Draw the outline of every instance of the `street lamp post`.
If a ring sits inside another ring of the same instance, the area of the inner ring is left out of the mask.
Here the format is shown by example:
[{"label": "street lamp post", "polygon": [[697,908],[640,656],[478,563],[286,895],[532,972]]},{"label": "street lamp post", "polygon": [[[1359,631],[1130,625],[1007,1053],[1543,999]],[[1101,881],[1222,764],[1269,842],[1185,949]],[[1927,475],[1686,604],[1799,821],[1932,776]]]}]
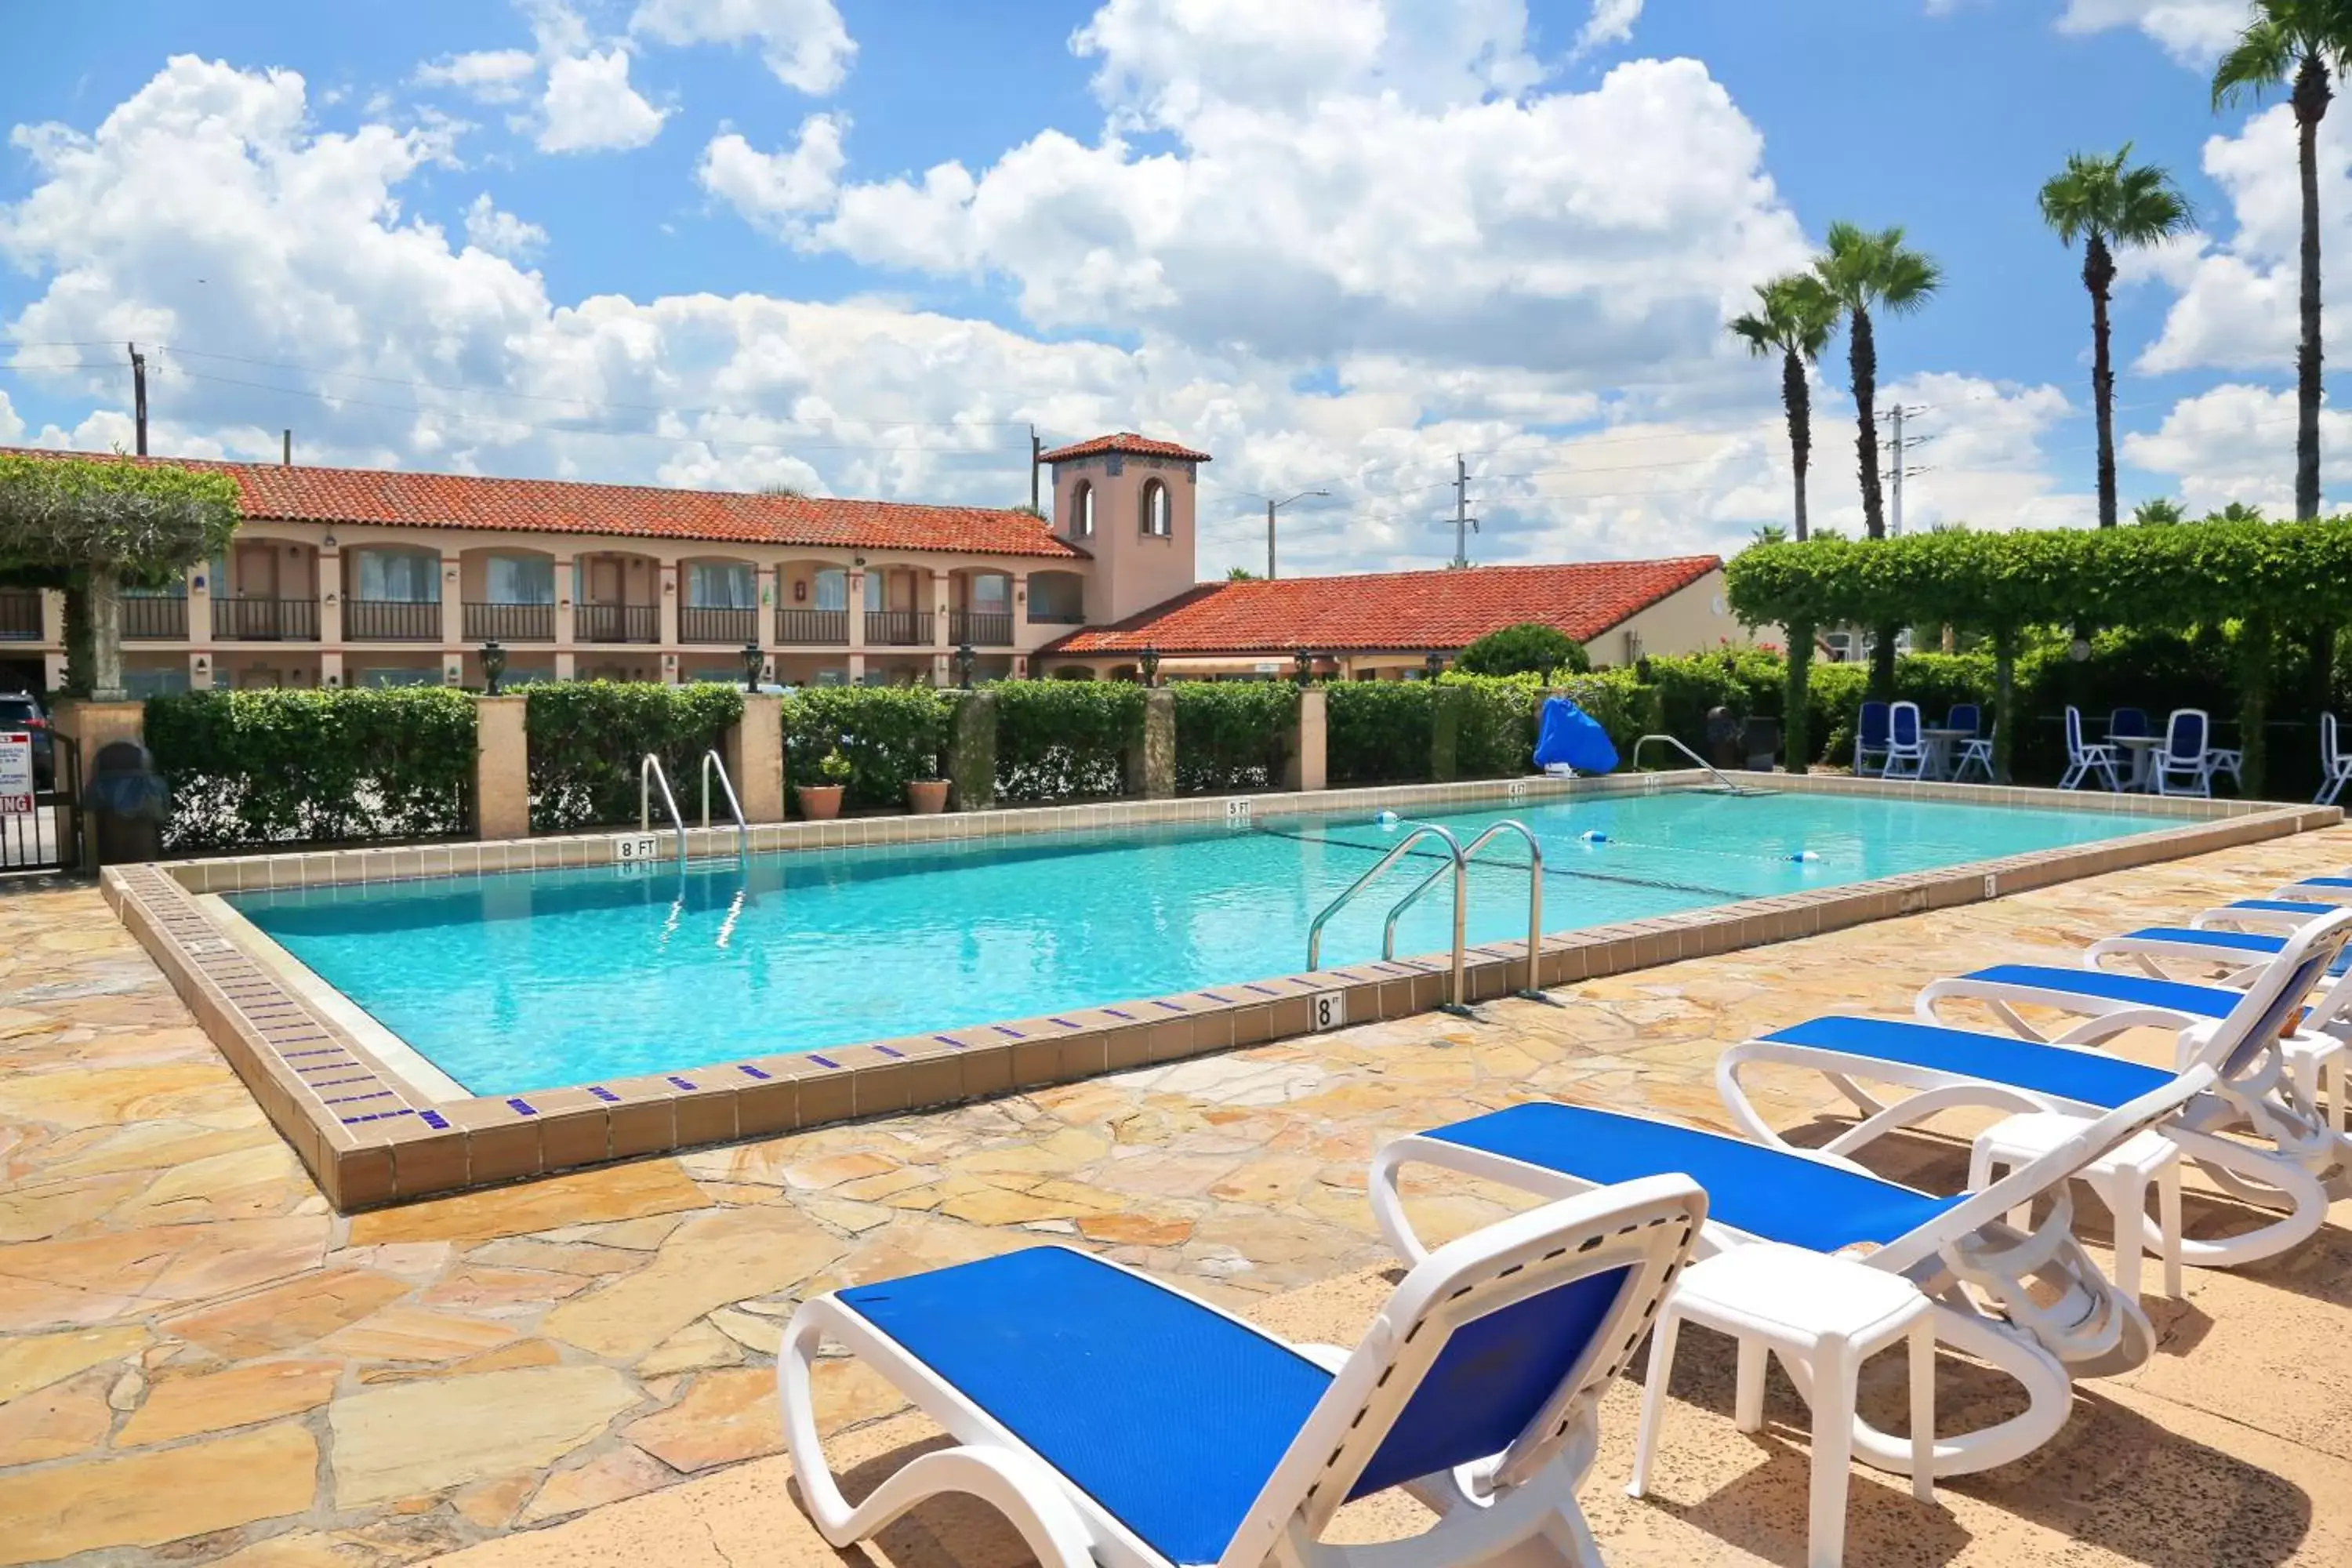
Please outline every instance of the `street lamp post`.
[{"label": "street lamp post", "polygon": [[507,653],[496,639],[485,641],[480,649],[479,657],[485,678],[486,694],[494,697],[499,695],[501,679],[507,666]]},{"label": "street lamp post", "polygon": [[1276,574],[1276,525],[1277,510],[1307,497],[1328,497],[1330,493],[1328,489],[1315,489],[1300,492],[1280,500],[1268,498],[1266,514],[1266,577],[1270,582]]}]

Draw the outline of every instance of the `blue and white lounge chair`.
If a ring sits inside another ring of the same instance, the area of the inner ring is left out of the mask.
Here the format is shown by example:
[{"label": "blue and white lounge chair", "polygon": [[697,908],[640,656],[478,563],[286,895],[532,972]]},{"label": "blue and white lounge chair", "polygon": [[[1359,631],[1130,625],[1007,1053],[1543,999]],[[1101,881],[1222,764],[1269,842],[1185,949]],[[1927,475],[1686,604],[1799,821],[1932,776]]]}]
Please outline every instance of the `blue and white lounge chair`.
[{"label": "blue and white lounge chair", "polygon": [[2322,805],[2334,805],[2347,784],[2352,782],[2352,753],[2343,751],[2338,737],[2338,722],[2334,711],[2326,711],[2321,714],[2320,744],[2322,780],[2313,804]]},{"label": "blue and white lounge chair", "polygon": [[[1005,1514],[1045,1568],[1167,1568],[1185,1564],[1361,1568],[1389,1561],[1448,1568],[1496,1559],[1588,1567],[1602,1563],[1574,1496],[1596,1450],[1599,1398],[1637,1348],[1705,1221],[1706,1197],[1689,1177],[1664,1174],[1533,1209],[1465,1237],[1416,1262],[1355,1352],[1292,1344],[1152,1279],[1070,1248],[1044,1247],[813,1298],[794,1313],[777,1364],[785,1436],[806,1510],[835,1548],[869,1539],[928,1497],[972,1495]],[[854,1508],[844,1499],[820,1447],[810,1377],[821,1342],[839,1342],[883,1374],[952,1435],[957,1446],[911,1458]],[[1368,1551],[1319,1544],[1320,1532],[1345,1500],[1403,1486],[1442,1517],[1414,1540]]]},{"label": "blue and white lounge chair", "polygon": [[[2189,1011],[2210,998],[2141,991],[2132,997],[2104,997],[2060,985],[2085,971],[2017,965],[1972,976],[1973,993],[1939,981],[1921,994],[1922,1022],[1835,1016],[1812,1020],[1735,1046],[1717,1059],[1717,1089],[1738,1121],[1762,1140],[1780,1141],[1747,1096],[1739,1073],[1753,1061],[1819,1070],[1863,1112],[1864,1121],[1824,1145],[1825,1152],[1847,1156],[1879,1138],[1958,1106],[2097,1117],[2173,1079],[2174,1074],[2090,1048],[2131,1027],[2154,1026],[2176,1030],[2180,1068],[2210,1067],[2214,1081],[2162,1130],[2226,1192],[2256,1206],[2284,1211],[2272,1224],[2219,1240],[2183,1238],[2182,1258],[2207,1267],[2237,1267],[2282,1253],[2309,1238],[2323,1222],[2331,1195],[2344,1195],[2352,1150],[2298,1087],[2279,1037],[2352,934],[2352,910],[2298,929],[2243,991],[2222,991],[2223,1016]],[[2041,1001],[2085,1013],[2083,1022],[2050,1041],[1953,1027],[1935,1022],[1934,1002],[1965,993],[2000,1004]],[[1861,1086],[1865,1082],[1916,1091],[1890,1102]],[[2178,985],[2179,994],[2204,993],[2216,988]]]},{"label": "blue and white lounge chair", "polygon": [[2151,787],[2157,794],[2210,796],[2213,764],[2209,750],[2211,723],[2203,710],[2183,709],[2172,711],[2168,721],[2165,746],[2152,758]]},{"label": "blue and white lounge chair", "polygon": [[2123,789],[2116,770],[2119,761],[2116,746],[2105,743],[2091,744],[2084,742],[2081,712],[2071,704],[2064,709],[2064,736],[2069,765],[2056,786],[2062,789],[2078,789],[2085,778],[2095,777],[2111,793]]},{"label": "blue and white lounge chair", "polygon": [[[2049,1441],[2067,1420],[2072,1376],[2115,1374],[2143,1363],[2155,1338],[2137,1302],[2117,1292],[2073,1237],[2070,1180],[2076,1172],[2180,1107],[2213,1081],[2204,1067],[2168,1076],[2062,1144],[1973,1194],[1941,1197],[1880,1178],[1838,1154],[1741,1139],[1618,1112],[1547,1102],[1531,1102],[1390,1142],[1376,1154],[1369,1179],[1372,1208],[1385,1238],[1408,1261],[1425,1256],[1403,1207],[1402,1173],[1431,1165],[1551,1198],[1664,1171],[1686,1172],[1709,1191],[1709,1211],[1696,1247],[1701,1257],[1760,1241],[1842,1255],[1909,1279],[1934,1300],[1937,1341],[1995,1367],[2024,1388],[2026,1409],[1991,1426],[1935,1441],[1936,1479],[2009,1463]],[[1855,1418],[1853,1453],[1873,1467],[1909,1475],[1912,1445]],[[2030,1234],[2014,1228],[2004,1216],[2046,1194],[2053,1200],[2047,1218]]]},{"label": "blue and white lounge chair", "polygon": [[1861,704],[1858,714],[1853,772],[1858,776],[1866,776],[1885,772],[1889,736],[1889,708],[1885,701],[1867,700]]},{"label": "blue and white lounge chair", "polygon": [[1915,702],[1903,700],[1893,703],[1889,711],[1889,735],[1885,761],[1881,772],[1885,778],[1918,780],[1927,777],[1931,756],[1923,733],[1921,713]]}]

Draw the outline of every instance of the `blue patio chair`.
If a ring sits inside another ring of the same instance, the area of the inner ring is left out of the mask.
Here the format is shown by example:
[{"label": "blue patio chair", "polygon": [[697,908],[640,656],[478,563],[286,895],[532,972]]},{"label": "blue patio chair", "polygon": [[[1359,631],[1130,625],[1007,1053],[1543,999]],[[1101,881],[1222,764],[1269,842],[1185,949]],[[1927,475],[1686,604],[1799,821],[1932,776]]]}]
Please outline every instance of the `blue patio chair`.
[{"label": "blue patio chair", "polygon": [[1974,737],[1979,734],[1982,727],[1979,704],[1971,702],[1955,703],[1950,710],[1946,721],[1946,728],[1965,732],[1966,736]]},{"label": "blue patio chair", "polygon": [[1868,700],[1860,705],[1854,758],[1854,773],[1859,776],[1883,773],[1885,764],[1890,726],[1889,706],[1885,701]]},{"label": "blue patio chair", "polygon": [[2148,718],[2145,711],[2136,708],[2123,707],[2112,710],[2107,732],[2110,739],[2118,736],[2146,736],[2151,733]]},{"label": "blue patio chair", "polygon": [[2106,743],[2086,743],[2083,737],[2082,716],[2078,708],[2069,704],[2064,710],[2064,733],[2069,766],[2057,784],[2060,789],[2079,789],[2085,778],[2095,776],[2110,793],[2122,790],[2116,769],[2119,762],[2116,747]]},{"label": "blue patio chair", "polygon": [[1993,734],[1967,739],[1958,746],[1953,774],[1953,782],[1968,782],[1972,772],[1980,771],[1986,783],[1996,783],[1995,747],[1999,726],[1997,720]]},{"label": "blue patio chair", "polygon": [[2209,747],[2211,723],[2203,710],[2182,709],[2172,711],[2168,721],[2165,745],[2153,761],[2152,782],[2157,793],[2164,795],[2193,795],[2210,798],[2213,762]]},{"label": "blue patio chair", "polygon": [[2335,805],[2347,782],[2352,782],[2352,754],[2342,750],[2338,737],[2338,724],[2336,715],[2331,711],[2321,714],[2320,735],[2322,784],[2313,804],[2323,805]]},{"label": "blue patio chair", "polygon": [[1920,712],[1916,703],[1905,700],[1894,703],[1889,710],[1889,736],[1882,775],[1889,779],[1903,778],[1916,780],[1926,777],[1930,757],[1923,734]]},{"label": "blue patio chair", "polygon": [[[1436,1568],[1507,1558],[1598,1568],[1602,1560],[1574,1495],[1597,1450],[1600,1401],[1641,1342],[1706,1220],[1706,1197],[1692,1177],[1663,1173],[1516,1215],[1418,1259],[1355,1352],[1295,1345],[1149,1277],[1064,1247],[1041,1247],[814,1297],[795,1311],[777,1362],[784,1434],[804,1506],[828,1542],[842,1550],[875,1536],[927,1499],[957,1492],[986,1502],[1011,1521],[1044,1568],[1249,1568],[1270,1561],[1330,1568],[1365,1563],[1364,1549],[1319,1543],[1326,1524],[1345,1501],[1405,1486],[1439,1516],[1419,1537],[1370,1551]],[[947,1428],[955,1446],[917,1454],[850,1506],[820,1447],[812,1369],[825,1342],[845,1346]]]}]

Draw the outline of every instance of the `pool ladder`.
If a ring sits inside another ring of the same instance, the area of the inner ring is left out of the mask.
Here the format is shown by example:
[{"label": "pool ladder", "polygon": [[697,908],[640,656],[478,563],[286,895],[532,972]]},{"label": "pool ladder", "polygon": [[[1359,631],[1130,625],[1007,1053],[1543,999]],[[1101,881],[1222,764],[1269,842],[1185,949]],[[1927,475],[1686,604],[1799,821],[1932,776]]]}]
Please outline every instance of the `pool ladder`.
[{"label": "pool ladder", "polygon": [[1402,914],[1449,869],[1453,872],[1453,912],[1448,1012],[1467,1013],[1466,979],[1466,929],[1468,866],[1478,850],[1501,833],[1515,832],[1527,840],[1531,857],[1527,984],[1517,994],[1540,998],[1542,858],[1538,841],[1522,823],[1507,819],[1486,829],[1465,848],[1451,831],[1434,823],[1418,823],[1374,865],[1324,907],[1310,924],[1307,967],[1311,972],[1318,968],[1320,938],[1324,926],[1343,907],[1424,838],[1434,837],[1446,847],[1445,863],[1434,868],[1391,908],[1384,923],[1382,958],[1393,961],[1396,926]]},{"label": "pool ladder", "polygon": [[1714,765],[1708,763],[1680,739],[1670,734],[1652,733],[1639,737],[1633,748],[1629,766],[1634,771],[1639,771],[1643,749],[1652,742],[1662,742],[1680,752],[1699,768],[1713,775],[1727,793],[1737,795],[1762,795],[1769,792],[1742,785],[1735,782]]},{"label": "pool ladder", "polygon": [[[678,864],[682,872],[687,863],[687,828],[658,755],[648,752],[640,764],[640,834],[651,832],[651,803],[654,785],[658,784],[660,795],[676,834]],[[748,857],[748,825],[722,761],[715,751],[707,751],[700,765],[701,826],[706,830],[711,826],[711,779],[715,771],[724,799],[739,833],[739,857]]]}]

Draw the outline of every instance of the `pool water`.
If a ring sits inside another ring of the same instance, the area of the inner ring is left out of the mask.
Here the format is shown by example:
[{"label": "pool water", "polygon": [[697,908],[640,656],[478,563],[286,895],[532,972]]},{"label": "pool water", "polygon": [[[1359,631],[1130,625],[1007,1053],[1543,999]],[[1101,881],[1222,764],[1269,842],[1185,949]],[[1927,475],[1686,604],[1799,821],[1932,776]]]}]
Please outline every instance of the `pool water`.
[{"label": "pool water", "polygon": [[[1357,816],[1091,832],[794,853],[640,868],[608,867],[236,894],[229,900],[247,919],[474,1095],[507,1094],[1032,1016],[1301,971],[1314,914],[1393,846],[1399,826]],[[2125,836],[2170,825],[2146,817],[1795,794],[1672,794],[1558,801],[1434,817],[1464,840],[1506,816],[1522,820],[1542,842],[1546,930],[1552,932]],[[1524,939],[1528,914],[1525,844],[1503,837],[1472,869],[1469,942]],[[1385,912],[1443,854],[1425,843],[1326,927],[1320,961],[1326,968],[1378,957]],[[1402,921],[1396,952],[1413,956],[1450,947],[1450,900],[1441,880]]]}]

